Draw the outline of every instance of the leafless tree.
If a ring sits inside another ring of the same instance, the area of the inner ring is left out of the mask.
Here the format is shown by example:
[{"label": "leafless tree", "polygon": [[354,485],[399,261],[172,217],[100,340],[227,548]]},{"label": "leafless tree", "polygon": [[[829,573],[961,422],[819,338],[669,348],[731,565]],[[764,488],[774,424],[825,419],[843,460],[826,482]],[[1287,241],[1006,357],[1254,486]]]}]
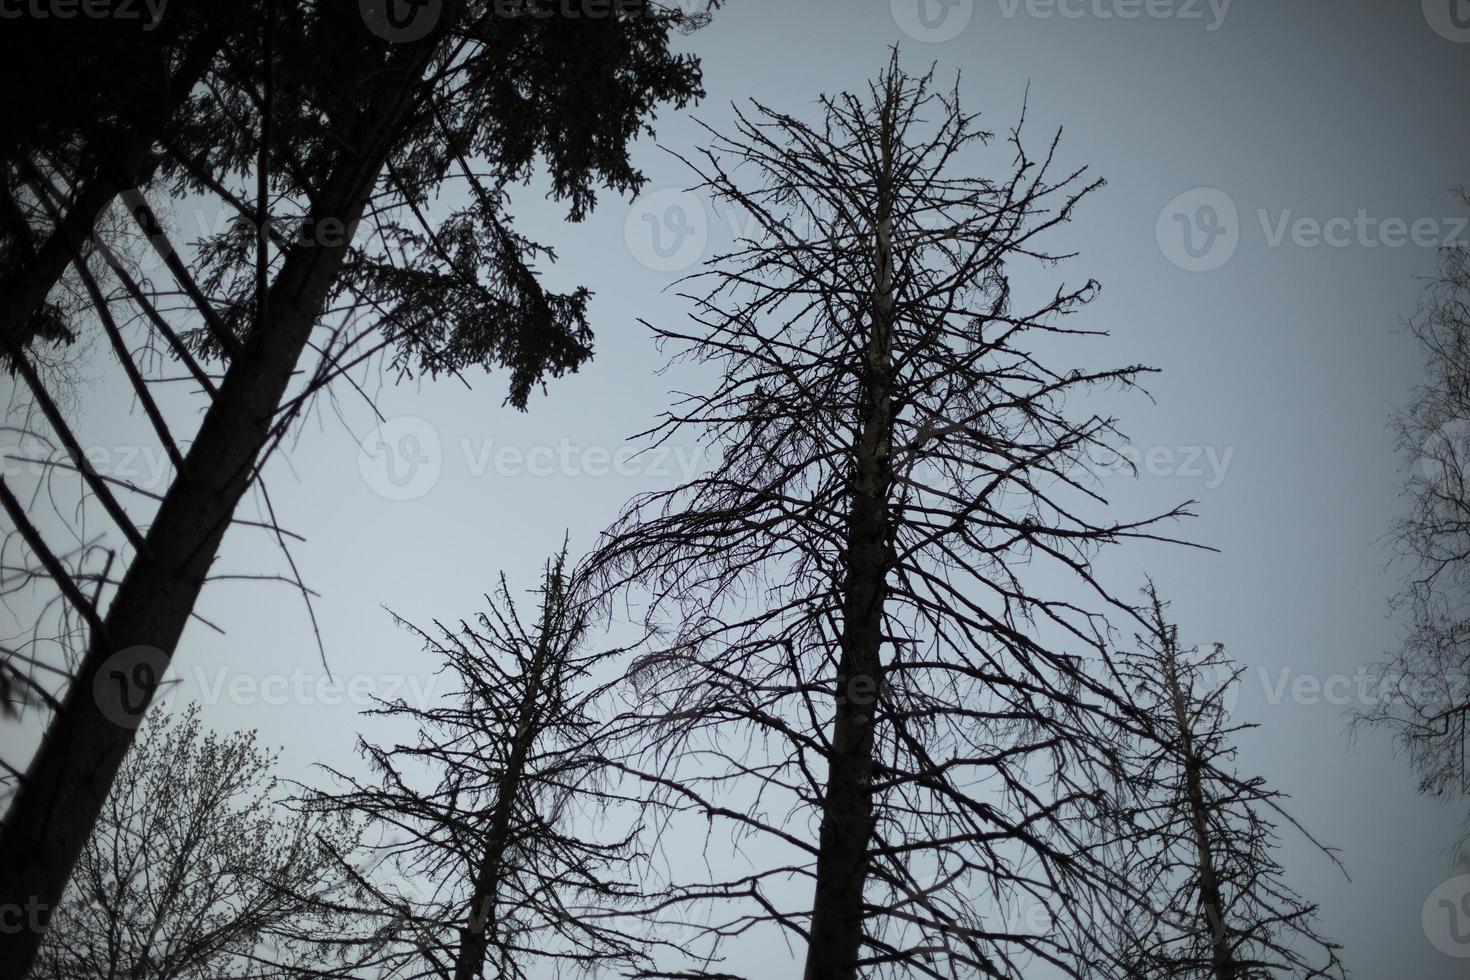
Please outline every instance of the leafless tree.
[{"label": "leafless tree", "polygon": [[[1395,420],[1399,452],[1409,467],[1403,494],[1408,508],[1389,534],[1406,577],[1393,605],[1402,614],[1405,632],[1399,650],[1377,671],[1370,704],[1355,720],[1392,730],[1420,779],[1420,792],[1436,795],[1465,794],[1470,771],[1466,766],[1467,715],[1470,711],[1470,250],[1461,244],[1441,250],[1439,272],[1428,284],[1420,310],[1406,325],[1425,353],[1425,381]],[[1470,196],[1461,190],[1460,199],[1470,206]]]},{"label": "leafless tree", "polygon": [[456,688],[431,706],[395,701],[369,713],[410,721],[420,734],[414,744],[382,747],[362,741],[361,748],[379,779],[370,785],[336,773],[351,784],[349,791],[319,799],[318,808],[366,817],[377,864],[395,878],[376,887],[377,914],[390,920],[394,938],[379,960],[394,977],[513,978],[535,975],[535,964],[605,969],[621,963],[648,963],[654,945],[637,940],[619,914],[641,900],[634,867],[642,858],[629,835],[601,842],[587,835],[607,796],[593,737],[598,730],[588,678],[605,654],[584,652],[585,616],[571,601],[564,552],[546,566],[537,619],[523,623],[504,580],[477,623],[414,631]]},{"label": "leafless tree", "polygon": [[1316,933],[1316,907],[1291,890],[1278,857],[1282,824],[1336,862],[1338,858],[1315,841],[1283,808],[1284,794],[1237,770],[1235,736],[1256,726],[1231,720],[1228,699],[1241,674],[1218,643],[1207,652],[1180,648],[1177,627],[1165,619],[1165,606],[1151,583],[1145,591],[1150,617],[1148,633],[1138,636],[1139,649],[1120,655],[1119,669],[1145,722],[1117,792],[1113,846],[1118,870],[1134,887],[1122,891],[1145,900],[1110,906],[1109,929],[1093,966],[1097,977],[1188,978],[1192,980],[1346,977],[1336,945]]},{"label": "leafless tree", "polygon": [[1118,434],[1110,416],[1065,414],[1068,402],[1105,388],[1134,389],[1144,367],[1088,370],[1056,366],[1101,332],[1072,322],[1099,287],[1092,281],[1038,287],[1037,275],[1069,257],[1046,242],[1099,183],[1080,169],[1054,173],[1056,137],[1034,158],[1014,127],[1000,177],[970,176],[990,165],[990,137],[929,74],[907,75],[896,55],[865,93],[823,98],[815,124],[756,103],[693,161],[701,192],[750,216],[750,232],[693,278],[691,329],[653,328],[677,356],[715,374],[709,393],[686,396],[647,437],[651,444],[693,432],[718,462],[691,483],[636,498],[585,566],[594,600],[643,604],[658,642],[632,663],[616,763],[648,789],[653,830],[707,825],[709,840],[760,847],[755,870],[721,868],[695,881],[688,859],[672,870],[684,921],[704,939],[695,973],[713,970],[725,940],[774,923],[801,952],[808,980],[876,976],[1017,976],[1033,962],[1078,969],[1063,929],[1018,930],[1005,911],[1033,907],[1058,920],[1079,917],[1108,876],[1093,866],[1084,832],[1115,761],[1115,728],[1128,709],[1108,675],[1108,611],[1127,611],[1096,580],[1091,560],[1100,545],[1156,536],[1155,524],[1186,511],[1133,521],[1107,520],[1087,462],[1111,458]]},{"label": "leafless tree", "polygon": [[352,881],[341,873],[339,858],[354,848],[355,828],[339,816],[288,811],[271,772],[276,758],[258,745],[254,732],[221,736],[202,728],[197,704],[171,715],[162,704],[147,719],[134,751],[128,755],[61,905],[55,913],[32,975],[42,980],[215,980],[219,978],[284,978],[316,975],[337,963],[337,950],[315,944],[311,936],[342,933],[346,926],[340,904],[352,891]]}]

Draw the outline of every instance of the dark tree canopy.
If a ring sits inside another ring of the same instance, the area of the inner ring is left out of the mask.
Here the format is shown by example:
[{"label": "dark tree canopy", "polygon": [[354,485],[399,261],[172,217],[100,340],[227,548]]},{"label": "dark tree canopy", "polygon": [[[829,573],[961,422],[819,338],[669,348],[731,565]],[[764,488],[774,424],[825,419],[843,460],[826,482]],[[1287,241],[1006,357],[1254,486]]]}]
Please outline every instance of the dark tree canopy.
[{"label": "dark tree canopy", "polygon": [[[7,690],[51,713],[46,739],[21,776],[0,836],[0,902],[57,901],[133,736],[92,698],[93,682],[110,657],[138,650],[150,662],[132,695],[146,705],[183,634],[228,528],[244,525],[280,544],[289,584],[310,601],[260,473],[320,392],[339,379],[356,395],[368,373],[458,375],[475,367],[507,371],[510,404],[523,409],[537,386],[577,368],[592,353],[586,289],[556,292],[543,286],[536,267],[555,258],[512,228],[506,196],[537,168],[576,221],[594,205],[600,188],[629,193],[643,182],[627,153],[663,103],[680,107],[702,94],[697,61],[670,48],[671,35],[692,22],[679,10],[645,2],[624,4],[613,17],[602,3],[543,0],[486,5],[444,0],[412,35],[388,40],[356,2],[175,0],[158,30],[128,40],[103,32],[90,41],[98,57],[55,88],[26,73],[15,99],[38,98],[5,147],[0,220],[0,346],[27,396],[26,427],[64,450],[47,480],[72,481],[83,514],[97,514],[110,530],[60,552],[27,514],[24,489],[0,481],[0,504],[14,529],[4,589],[48,589],[32,640],[4,653]],[[74,426],[39,353],[85,334],[114,359],[174,470],[162,494],[98,472],[83,457]],[[229,220],[195,241],[175,241],[148,195],[201,200]],[[28,930],[0,937],[0,973],[22,975],[40,937]],[[38,29],[36,53],[58,54],[59,35]],[[156,271],[128,261],[134,246],[157,255]],[[162,385],[185,386],[185,404],[155,396]],[[130,57],[139,69],[115,86],[112,71]],[[237,516],[236,506],[253,491],[258,513]],[[46,71],[65,72],[72,59],[56,57]]]}]

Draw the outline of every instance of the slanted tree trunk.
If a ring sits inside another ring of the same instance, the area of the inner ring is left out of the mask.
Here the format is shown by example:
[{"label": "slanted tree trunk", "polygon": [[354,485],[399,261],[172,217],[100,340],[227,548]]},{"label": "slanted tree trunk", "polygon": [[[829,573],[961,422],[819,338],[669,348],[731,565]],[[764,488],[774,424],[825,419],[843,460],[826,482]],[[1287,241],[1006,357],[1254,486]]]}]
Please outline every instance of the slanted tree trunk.
[{"label": "slanted tree trunk", "polygon": [[480,865],[477,872],[455,961],[454,980],[472,980],[481,975],[490,936],[494,931],[504,854],[509,843],[511,823],[529,756],[541,731],[537,721],[538,712],[542,709],[540,694],[550,652],[550,646],[555,640],[553,620],[562,595],[559,578],[553,582],[543,604],[542,627],[526,680],[526,692],[520,707],[513,743],[498,787],[495,805]]},{"label": "slanted tree trunk", "polygon": [[[866,383],[854,450],[854,489],[847,528],[840,655],[835,688],[835,714],[817,860],[815,895],[805,971],[806,980],[846,980],[855,976],[863,936],[864,891],[869,869],[869,845],[872,831],[873,723],[882,681],[882,622],[891,535],[888,498],[891,487],[893,272],[889,187],[880,186],[875,235],[872,317],[863,368]],[[889,175],[891,119],[885,114],[881,148],[884,178]]]},{"label": "slanted tree trunk", "polygon": [[1209,931],[1212,972],[1215,980],[1237,980],[1238,970],[1229,940],[1221,889],[1208,827],[1209,810],[1204,794],[1202,780],[1203,762],[1194,744],[1193,729],[1180,679],[1175,638],[1172,630],[1164,638],[1165,678],[1178,729],[1185,780],[1186,800],[1197,859],[1199,911]]},{"label": "slanted tree trunk", "polygon": [[[237,505],[252,480],[260,451],[267,444],[281,400],[348,251],[346,242],[334,245],[297,245],[287,257],[268,294],[269,322],[255,322],[240,357],[232,362],[186,456],[184,471],[175,477],[100,626],[20,785],[0,831],[0,906],[55,908],[136,732],[108,719],[94,697],[94,681],[107,659],[117,652],[139,646],[154,648],[165,663],[173,654]],[[385,71],[315,202],[312,220],[338,219],[350,227],[360,218],[392,146],[391,134],[407,109],[437,38],[432,34],[425,40],[398,48],[392,68]],[[0,977],[25,978],[42,937],[38,930],[0,931]],[[133,694],[145,708],[160,678],[139,676]]]}]

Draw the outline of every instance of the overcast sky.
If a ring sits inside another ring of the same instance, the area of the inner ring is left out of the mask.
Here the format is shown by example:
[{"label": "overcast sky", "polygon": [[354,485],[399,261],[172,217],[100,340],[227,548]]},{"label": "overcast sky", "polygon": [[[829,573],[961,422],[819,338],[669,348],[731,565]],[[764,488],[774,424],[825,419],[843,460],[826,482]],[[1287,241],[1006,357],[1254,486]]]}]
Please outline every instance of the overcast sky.
[{"label": "overcast sky", "polygon": [[[1161,368],[1146,398],[1122,404],[1124,427],[1143,464],[1138,479],[1108,478],[1115,498],[1140,511],[1199,500],[1188,536],[1220,552],[1133,548],[1103,564],[1115,590],[1131,596],[1146,570],[1160,583],[1189,642],[1219,642],[1248,669],[1236,716],[1261,724],[1246,740],[1240,762],[1293,795],[1292,813],[1341,853],[1352,882],[1295,840],[1284,855],[1292,883],[1323,906],[1322,933],[1345,944],[1347,965],[1361,978],[1462,978],[1470,952],[1446,922],[1433,892],[1455,874],[1450,851],[1465,808],[1417,798],[1414,779],[1377,732],[1349,741],[1346,712],[1359,700],[1354,674],[1392,649],[1397,631],[1384,602],[1396,584],[1380,538],[1399,509],[1400,466],[1385,422],[1415,382],[1420,355],[1399,328],[1435,263],[1434,244],[1466,232],[1452,186],[1470,179],[1464,96],[1470,89],[1470,29],[1462,0],[1291,0],[731,0],[708,28],[679,42],[704,58],[708,97],[694,115],[721,129],[733,103],[750,98],[810,118],[816,94],[863,85],[897,42],[906,66],[962,72],[961,97],[994,130],[1010,126],[1029,90],[1028,127],[1039,139],[1062,127],[1064,164],[1086,163],[1108,182],[1056,241],[1081,253],[1068,277],[1095,276],[1104,288],[1085,316],[1114,337],[1092,347],[1110,364],[1142,362]],[[317,611],[332,670],[358,698],[315,687],[323,672],[302,605],[282,586],[240,583],[212,587],[199,610],[227,634],[192,627],[175,661],[176,698],[199,698],[215,728],[258,727],[265,742],[284,746],[285,773],[309,779],[312,762],[351,765],[360,694],[432,683],[432,667],[391,623],[385,605],[415,622],[472,616],[500,569],[525,587],[565,531],[584,549],[633,492],[670,481],[698,460],[676,455],[631,464],[619,450],[666,405],[674,378],[653,376],[661,361],[638,317],[675,325],[688,310],[665,286],[731,235],[731,219],[686,194],[683,168],[649,141],[636,155],[651,182],[637,203],[608,197],[586,223],[569,227],[533,187],[517,207],[520,230],[559,249],[551,282],[590,287],[598,356],[582,373],[556,382],[521,415],[503,406],[503,377],[402,386],[376,392],[385,430],[350,391],[321,406],[288,455],[267,472],[282,522],[308,536],[295,557],[320,598]],[[82,396],[90,439],[123,447],[135,429],[110,381],[100,381]],[[280,565],[269,539],[237,528],[224,548],[221,570],[248,572]],[[658,123],[660,145],[687,152],[701,139],[693,120],[668,113]],[[770,977],[800,969],[769,948],[728,967]]]}]

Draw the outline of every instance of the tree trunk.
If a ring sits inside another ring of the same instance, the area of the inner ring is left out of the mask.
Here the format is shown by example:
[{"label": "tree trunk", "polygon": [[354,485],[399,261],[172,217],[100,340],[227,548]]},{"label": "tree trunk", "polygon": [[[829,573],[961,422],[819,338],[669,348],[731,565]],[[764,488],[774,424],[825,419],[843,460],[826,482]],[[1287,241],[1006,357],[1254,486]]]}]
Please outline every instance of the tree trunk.
[{"label": "tree trunk", "polygon": [[504,854],[509,842],[510,825],[528,759],[539,731],[536,718],[540,703],[542,681],[550,654],[553,603],[559,600],[559,588],[554,594],[549,587],[537,648],[534,653],[519,714],[515,737],[497,791],[496,803],[470,900],[455,963],[454,980],[475,980],[482,972],[490,934],[493,930]]},{"label": "tree trunk", "polygon": [[[864,933],[864,893],[868,870],[872,819],[873,723],[883,679],[881,652],[883,612],[891,532],[888,497],[891,489],[893,269],[887,188],[881,186],[876,234],[872,326],[865,353],[864,396],[855,449],[854,485],[846,538],[840,659],[836,678],[835,715],[816,866],[815,894],[805,970],[805,980],[850,980],[855,977]],[[888,126],[883,133],[884,174],[888,173]]]},{"label": "tree trunk", "polygon": [[[267,441],[278,407],[347,253],[346,243],[334,246],[300,244],[288,255],[269,292],[269,322],[255,322],[241,356],[232,362],[186,457],[184,473],[177,474],[115,596],[18,789],[0,831],[0,907],[55,909],[136,730],[110,720],[93,694],[98,672],[116,652],[142,646],[156,650],[157,675],[136,675],[138,703],[145,709],[181,636],[237,504],[252,481],[259,453]],[[437,34],[396,50],[393,64],[379,75],[377,85],[315,201],[313,219],[339,219],[350,227],[361,215],[390,152],[392,137],[437,40]],[[25,927],[17,931],[0,930],[0,977],[25,978],[44,931]]]},{"label": "tree trunk", "polygon": [[1200,913],[1205,918],[1210,938],[1211,968],[1215,980],[1237,980],[1238,970],[1229,943],[1220,888],[1208,826],[1208,808],[1203,794],[1202,775],[1203,764],[1195,751],[1193,733],[1178,672],[1177,648],[1171,632],[1162,638],[1165,658],[1166,677],[1179,734],[1192,834],[1196,848]]}]

